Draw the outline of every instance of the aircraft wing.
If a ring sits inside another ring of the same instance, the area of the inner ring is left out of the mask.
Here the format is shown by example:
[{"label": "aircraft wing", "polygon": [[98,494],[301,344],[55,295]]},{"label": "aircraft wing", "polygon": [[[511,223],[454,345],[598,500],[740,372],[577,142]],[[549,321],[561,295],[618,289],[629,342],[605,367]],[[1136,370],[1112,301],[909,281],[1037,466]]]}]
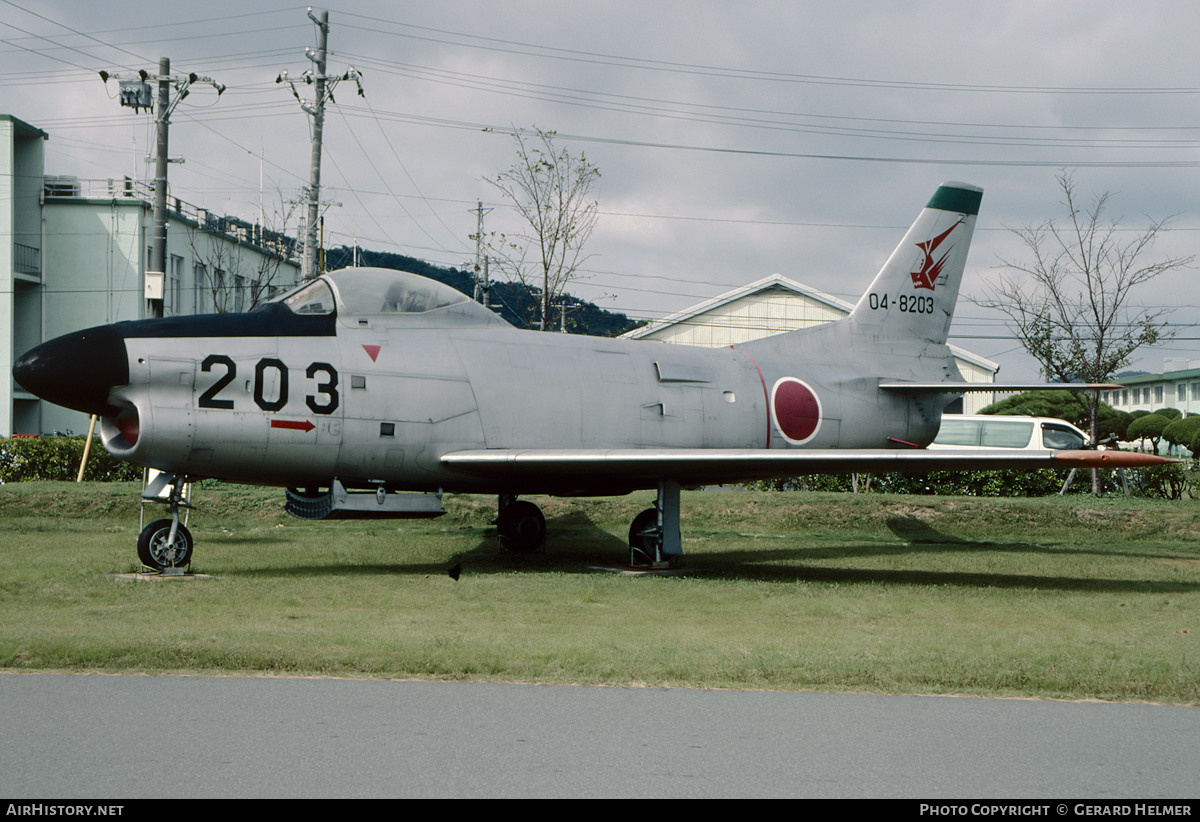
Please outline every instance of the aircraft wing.
[{"label": "aircraft wing", "polygon": [[441,464],[478,477],[502,478],[516,482],[548,482],[585,485],[605,481],[634,481],[640,488],[663,479],[676,479],[685,484],[719,484],[815,473],[843,473],[864,472],[1051,468],[1138,467],[1172,463],[1176,460],[1141,453],[1109,450],[1062,451],[999,449],[777,449],[593,449],[496,449],[455,451],[442,455]]}]

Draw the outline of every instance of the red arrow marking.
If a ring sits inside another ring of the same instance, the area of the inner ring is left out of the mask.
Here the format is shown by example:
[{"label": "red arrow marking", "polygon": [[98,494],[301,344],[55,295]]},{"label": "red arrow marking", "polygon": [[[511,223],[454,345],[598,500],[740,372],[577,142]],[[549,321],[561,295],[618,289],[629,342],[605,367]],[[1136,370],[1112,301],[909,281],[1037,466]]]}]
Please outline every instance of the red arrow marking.
[{"label": "red arrow marking", "polygon": [[286,420],[272,419],[270,422],[270,427],[274,428],[291,429],[309,432],[315,429],[315,425],[310,420]]},{"label": "red arrow marking", "polygon": [[381,350],[381,345],[375,345],[363,344],[362,347],[374,363]]}]

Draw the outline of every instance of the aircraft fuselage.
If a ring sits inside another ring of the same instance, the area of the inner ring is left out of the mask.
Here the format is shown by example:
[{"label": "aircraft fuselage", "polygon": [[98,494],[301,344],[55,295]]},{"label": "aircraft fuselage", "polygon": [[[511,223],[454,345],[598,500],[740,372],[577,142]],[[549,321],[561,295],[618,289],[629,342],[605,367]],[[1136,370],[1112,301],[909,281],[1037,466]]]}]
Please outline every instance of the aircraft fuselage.
[{"label": "aircraft fuselage", "polygon": [[[127,385],[112,392],[122,411],[104,418],[101,435],[112,454],[166,471],[263,484],[323,486],[337,476],[347,485],[384,483],[388,488],[519,493],[601,493],[628,490],[569,471],[543,480],[542,487],[501,488],[439,463],[442,453],[465,450],[537,448],[606,449],[673,448],[887,448],[890,437],[924,445],[937,431],[908,410],[911,400],[881,392],[839,356],[827,365],[792,366],[768,350],[716,349],[521,331],[471,315],[448,327],[420,315],[392,315],[289,318],[289,334],[270,333],[271,318],[261,318],[261,333],[205,335],[210,318],[177,318],[173,336],[163,336],[163,320],[121,324],[129,371]],[[840,425],[848,390],[862,395],[860,404],[880,421],[874,427]],[[823,347],[820,334],[812,334],[814,347]],[[315,333],[303,334],[306,321]]]}]

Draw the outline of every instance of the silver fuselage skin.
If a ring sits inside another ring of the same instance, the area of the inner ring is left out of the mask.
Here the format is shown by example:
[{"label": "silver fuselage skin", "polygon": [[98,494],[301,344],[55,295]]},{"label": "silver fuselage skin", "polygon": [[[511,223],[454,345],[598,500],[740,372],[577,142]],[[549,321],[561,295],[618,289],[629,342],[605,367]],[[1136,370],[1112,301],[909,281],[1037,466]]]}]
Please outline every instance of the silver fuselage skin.
[{"label": "silver fuselage skin", "polygon": [[[546,477],[540,487],[497,488],[495,479],[480,479],[441,464],[443,453],[485,449],[670,449],[889,448],[898,440],[924,446],[935,437],[946,397],[917,399],[884,392],[876,387],[882,377],[927,381],[944,378],[954,366],[949,350],[889,355],[869,354],[876,367],[868,374],[849,328],[833,325],[783,335],[788,338],[721,349],[521,331],[480,316],[436,317],[442,310],[419,316],[338,317],[335,336],[126,338],[131,381],[115,397],[137,410],[137,436],[129,437],[115,417],[105,417],[100,431],[106,448],[116,456],[165,471],[270,485],[325,486],[336,476],[349,486],[383,483],[392,489],[508,493],[601,493],[613,490],[609,479],[593,483],[573,470]],[[807,442],[790,442],[771,414],[771,389],[784,377],[802,380],[820,401],[820,424]],[[794,347],[806,352],[803,364],[785,353]],[[680,480],[703,485],[710,478],[694,475]]]}]

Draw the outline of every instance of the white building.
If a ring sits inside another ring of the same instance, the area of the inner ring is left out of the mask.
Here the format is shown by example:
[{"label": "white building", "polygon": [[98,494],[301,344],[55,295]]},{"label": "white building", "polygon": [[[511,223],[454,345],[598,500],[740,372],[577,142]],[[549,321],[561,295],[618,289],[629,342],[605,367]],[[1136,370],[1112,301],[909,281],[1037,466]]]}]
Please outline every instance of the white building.
[{"label": "white building", "polygon": [[14,359],[44,340],[88,327],[147,316],[147,298],[161,294],[164,316],[246,310],[275,291],[297,283],[300,275],[294,240],[243,221],[214,215],[177,198],[168,198],[167,270],[162,285],[146,279],[152,236],[152,193],[145,185],[129,179],[93,180],[45,176],[43,144],[49,134],[9,115],[0,115],[0,222],[9,238],[0,242],[0,369],[0,435],[71,431],[78,434],[87,432],[87,416],[43,402],[16,386],[11,376]]},{"label": "white building", "polygon": [[[801,328],[818,325],[847,316],[853,308],[852,304],[777,274],[725,293],[623,335],[632,339],[653,339],[667,342],[710,347],[725,347]],[[963,379],[969,382],[994,383],[999,364],[954,346],[950,346]],[[962,411],[974,413],[994,401],[993,393],[966,394]]]},{"label": "white building", "polygon": [[1118,378],[1110,381],[1123,386],[1121,390],[1102,392],[1102,399],[1118,410],[1129,412],[1142,410],[1151,412],[1166,408],[1175,408],[1187,416],[1200,413],[1200,360],[1171,359],[1164,362],[1164,373]]}]

